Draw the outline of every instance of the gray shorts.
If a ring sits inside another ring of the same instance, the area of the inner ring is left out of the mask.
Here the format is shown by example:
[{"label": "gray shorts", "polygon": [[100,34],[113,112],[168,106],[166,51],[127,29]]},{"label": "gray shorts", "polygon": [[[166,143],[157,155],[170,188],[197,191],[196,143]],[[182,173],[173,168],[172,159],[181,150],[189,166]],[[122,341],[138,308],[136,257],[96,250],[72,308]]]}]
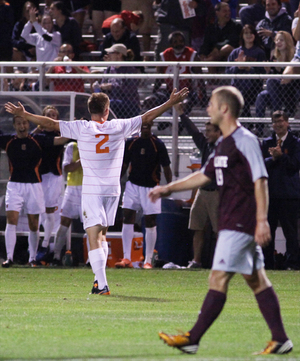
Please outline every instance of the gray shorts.
[{"label": "gray shorts", "polygon": [[207,220],[209,219],[211,223],[214,232],[217,233],[218,231],[218,213],[219,197],[219,193],[217,190],[213,191],[207,191],[202,189],[198,189],[193,203],[190,212],[189,225],[189,229],[194,230],[204,230]]},{"label": "gray shorts", "polygon": [[251,275],[254,270],[258,270],[264,267],[264,259],[261,247],[254,242],[254,237],[248,234],[230,230],[223,230],[219,232],[213,261],[212,270],[216,270]]}]

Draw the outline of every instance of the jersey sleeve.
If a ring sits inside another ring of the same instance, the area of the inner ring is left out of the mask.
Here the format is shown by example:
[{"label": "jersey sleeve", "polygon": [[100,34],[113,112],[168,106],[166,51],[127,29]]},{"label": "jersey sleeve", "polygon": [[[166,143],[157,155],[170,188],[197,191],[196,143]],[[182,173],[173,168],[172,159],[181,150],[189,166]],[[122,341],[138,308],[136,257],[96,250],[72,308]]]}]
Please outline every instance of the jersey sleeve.
[{"label": "jersey sleeve", "polygon": [[0,149],[1,149],[5,150],[8,142],[12,139],[12,136],[10,135],[6,135],[0,134]]},{"label": "jersey sleeve", "polygon": [[81,121],[75,120],[77,121],[59,121],[60,132],[62,137],[64,137],[72,139],[79,139],[80,133],[82,132],[83,128],[83,122],[85,121]]},{"label": "jersey sleeve", "polygon": [[268,178],[268,174],[266,169],[265,164],[263,157],[261,148],[259,142],[257,138],[253,136],[254,137],[249,138],[249,140],[244,142],[240,144],[240,149],[246,158],[249,164],[252,174],[252,181],[254,182],[260,178]]},{"label": "jersey sleeve", "polygon": [[133,118],[121,120],[119,120],[123,122],[123,129],[124,137],[127,138],[132,135],[139,132],[141,130],[142,120],[141,116],[138,116]]},{"label": "jersey sleeve", "polygon": [[63,162],[62,166],[63,168],[71,163],[73,159],[73,144],[75,143],[71,142],[73,143],[69,143],[66,148],[64,154]]}]

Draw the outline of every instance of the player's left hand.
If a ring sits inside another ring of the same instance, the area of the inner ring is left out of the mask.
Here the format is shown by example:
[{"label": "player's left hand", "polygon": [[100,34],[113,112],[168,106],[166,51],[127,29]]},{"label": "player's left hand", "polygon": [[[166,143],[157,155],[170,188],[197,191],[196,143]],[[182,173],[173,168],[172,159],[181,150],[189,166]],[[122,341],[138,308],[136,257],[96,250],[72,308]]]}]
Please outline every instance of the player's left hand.
[{"label": "player's left hand", "polygon": [[186,87],[177,92],[177,90],[178,89],[174,88],[170,96],[170,100],[173,106],[174,105],[178,103],[181,102],[187,97],[189,93],[189,89]]},{"label": "player's left hand", "polygon": [[268,245],[271,239],[271,234],[269,224],[267,221],[258,221],[256,225],[255,234],[255,242],[262,247],[264,247]]},{"label": "player's left hand", "polygon": [[18,101],[18,106],[17,106],[12,103],[9,102],[4,105],[4,106],[7,112],[17,116],[24,116],[25,110],[24,106],[19,102]]}]

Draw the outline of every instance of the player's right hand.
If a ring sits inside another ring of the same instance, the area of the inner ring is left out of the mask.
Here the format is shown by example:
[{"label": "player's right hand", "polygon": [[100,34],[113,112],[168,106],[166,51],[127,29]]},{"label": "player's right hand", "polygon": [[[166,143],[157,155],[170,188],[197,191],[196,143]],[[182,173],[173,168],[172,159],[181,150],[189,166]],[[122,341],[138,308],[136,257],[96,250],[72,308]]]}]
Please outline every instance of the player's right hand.
[{"label": "player's right hand", "polygon": [[166,197],[170,195],[171,193],[171,191],[169,191],[167,186],[156,186],[158,187],[154,187],[149,193],[148,196],[153,203],[155,203],[157,200],[158,199],[162,197]]}]

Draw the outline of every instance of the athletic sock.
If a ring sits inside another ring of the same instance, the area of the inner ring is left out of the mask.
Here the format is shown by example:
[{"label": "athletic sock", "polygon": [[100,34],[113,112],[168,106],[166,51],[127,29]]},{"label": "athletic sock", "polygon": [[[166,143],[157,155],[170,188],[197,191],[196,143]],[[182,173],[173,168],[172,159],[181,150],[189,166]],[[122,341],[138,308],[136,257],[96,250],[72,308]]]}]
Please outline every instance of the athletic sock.
[{"label": "athletic sock", "polygon": [[12,262],[13,260],[14,250],[15,248],[17,236],[16,238],[16,225],[8,224],[6,224],[5,233],[5,242],[7,257],[8,260],[9,258]]},{"label": "athletic sock", "polygon": [[151,264],[152,259],[156,241],[157,237],[157,227],[155,226],[156,227],[146,228],[145,237],[145,243],[146,241],[145,250],[145,263],[149,263]]},{"label": "athletic sock", "polygon": [[28,243],[29,245],[29,262],[36,260],[36,255],[38,246],[39,236],[39,231],[33,232],[34,231],[29,231]]},{"label": "athletic sock", "polygon": [[65,225],[60,225],[60,226],[56,234],[54,244],[54,259],[60,260],[61,252],[61,251],[63,247],[66,243],[67,238],[67,234],[69,227],[63,226]]},{"label": "athletic sock", "polygon": [[108,242],[106,240],[102,240],[101,245],[102,243],[102,248],[104,252],[106,260],[107,262],[108,254]]},{"label": "athletic sock", "polygon": [[201,338],[221,312],[226,301],[226,294],[215,290],[209,290],[204,301],[197,321],[193,327],[190,331],[190,339],[192,344],[198,344]]},{"label": "athletic sock", "polygon": [[98,287],[100,290],[104,288],[107,284],[107,281],[105,269],[106,265],[106,259],[105,254],[102,248],[99,248],[88,252],[91,266],[94,273],[98,282]]},{"label": "athletic sock", "polygon": [[272,286],[266,289],[255,295],[258,305],[263,316],[268,326],[271,331],[273,341],[284,342],[288,340],[288,338],[285,332],[281,316],[279,303],[278,298]]},{"label": "athletic sock", "polygon": [[122,241],[124,257],[125,258],[129,260],[131,260],[131,255],[132,241],[134,234],[134,225],[132,224],[123,224],[122,229]]},{"label": "athletic sock", "polygon": [[51,236],[54,226],[55,221],[54,217],[54,213],[46,213],[45,216],[46,218],[44,224],[44,238],[42,243],[42,247],[48,247]]}]

